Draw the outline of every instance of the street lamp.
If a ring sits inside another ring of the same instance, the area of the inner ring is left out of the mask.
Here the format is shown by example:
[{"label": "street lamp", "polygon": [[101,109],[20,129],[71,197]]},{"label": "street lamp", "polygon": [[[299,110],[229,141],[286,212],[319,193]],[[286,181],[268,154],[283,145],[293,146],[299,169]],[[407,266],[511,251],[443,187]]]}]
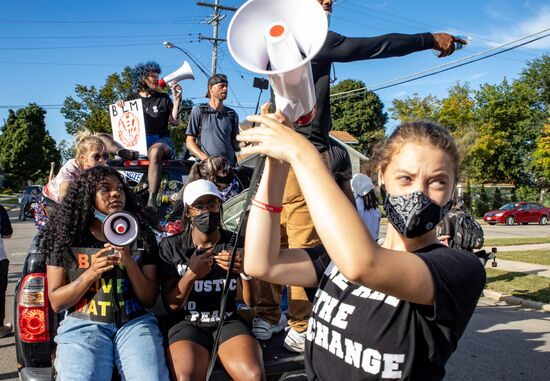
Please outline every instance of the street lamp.
[{"label": "street lamp", "polygon": [[175,45],[169,41],[163,41],[163,46],[170,49],[174,48],[179,50],[185,54],[199,69],[205,76],[208,79],[210,76],[198,61],[192,56],[190,52]]}]

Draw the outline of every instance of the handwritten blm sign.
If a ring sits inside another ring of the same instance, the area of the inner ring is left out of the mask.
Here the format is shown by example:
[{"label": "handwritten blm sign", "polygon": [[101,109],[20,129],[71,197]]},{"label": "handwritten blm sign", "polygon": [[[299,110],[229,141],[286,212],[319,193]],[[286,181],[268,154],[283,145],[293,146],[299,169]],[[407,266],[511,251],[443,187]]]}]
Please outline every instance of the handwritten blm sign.
[{"label": "handwritten blm sign", "polygon": [[140,155],[147,156],[147,148],[145,127],[142,100],[137,98],[136,100],[126,101],[123,108],[118,107],[115,103],[109,106],[109,110],[114,140],[118,142],[127,149],[139,151]]}]

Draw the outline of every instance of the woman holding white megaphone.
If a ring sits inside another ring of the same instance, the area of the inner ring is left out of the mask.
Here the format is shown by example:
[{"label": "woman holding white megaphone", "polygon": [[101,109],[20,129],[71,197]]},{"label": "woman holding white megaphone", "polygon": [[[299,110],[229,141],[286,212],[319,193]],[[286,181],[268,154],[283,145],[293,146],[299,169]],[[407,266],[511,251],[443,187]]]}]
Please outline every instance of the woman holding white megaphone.
[{"label": "woman holding white megaphone", "polygon": [[[134,92],[126,97],[126,101],[137,99],[141,99],[143,106],[147,145],[147,156],[149,160],[148,175],[149,196],[147,205],[156,209],[158,205],[157,201],[161,178],[163,161],[174,157],[176,151],[167,124],[178,126],[180,119],[179,114],[182,95],[182,88],[175,79],[168,83],[174,97],[173,103],[168,94],[160,91],[163,80],[159,79],[161,69],[158,63],[151,61],[136,65],[132,70],[133,88]],[[120,100],[116,102],[118,107],[123,107],[124,101]],[[194,79],[192,74],[182,79]]]},{"label": "woman holding white megaphone", "polygon": [[[116,212],[126,211],[137,217],[137,221],[144,221],[142,210],[130,189],[118,172],[106,165],[85,170],[70,187],[58,210],[46,225],[40,244],[40,252],[46,256],[49,301],[55,312],[66,311],[66,316],[61,322],[55,338],[57,345],[55,364],[58,380],[110,380],[115,364],[123,380],[168,380],[169,376],[165,361],[161,335],[155,316],[145,309],[154,306],[158,293],[157,272],[158,248],[154,234],[143,224],[135,225],[130,215]],[[108,242],[119,243],[119,247]]]},{"label": "woman holding white megaphone", "polygon": [[[364,226],[357,212],[335,182],[314,146],[293,129],[268,116],[249,116],[248,120],[262,125],[239,134],[238,140],[254,144],[244,149],[246,153],[268,155],[265,169],[251,208],[246,233],[244,270],[247,274],[275,284],[290,284],[316,289],[305,345],[306,371],[310,380],[376,380],[380,379],[443,380],[445,373],[445,364],[453,352],[472,315],[485,283],[485,271],[477,258],[471,254],[447,248],[438,242],[435,227],[448,210],[459,174],[459,156],[457,147],[447,129],[424,121],[400,125],[377,152],[378,173],[384,207],[389,220],[387,234],[383,247],[378,245]],[[312,248],[280,249],[280,216],[286,177],[290,166],[295,172],[322,244]],[[280,121],[283,114],[275,114]]]}]

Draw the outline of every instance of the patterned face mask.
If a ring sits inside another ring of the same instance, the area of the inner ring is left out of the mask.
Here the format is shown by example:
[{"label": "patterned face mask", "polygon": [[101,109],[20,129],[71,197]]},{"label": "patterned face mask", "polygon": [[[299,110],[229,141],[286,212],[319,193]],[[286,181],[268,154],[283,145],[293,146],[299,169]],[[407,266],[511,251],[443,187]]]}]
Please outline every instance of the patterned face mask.
[{"label": "patterned face mask", "polygon": [[387,193],[383,183],[380,189],[383,200],[383,205],[388,218],[391,223],[398,232],[408,238],[413,238],[421,236],[431,230],[442,220],[444,216],[451,208],[452,201],[450,201],[442,207],[432,202],[424,193],[417,191],[407,195],[399,196],[394,196]]}]

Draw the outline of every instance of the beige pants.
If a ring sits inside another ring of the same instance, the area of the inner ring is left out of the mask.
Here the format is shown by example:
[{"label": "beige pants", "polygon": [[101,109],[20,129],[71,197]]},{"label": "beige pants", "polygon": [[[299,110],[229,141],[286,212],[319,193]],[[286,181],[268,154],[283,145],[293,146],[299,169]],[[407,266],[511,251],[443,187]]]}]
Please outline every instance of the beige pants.
[{"label": "beige pants", "polygon": [[[283,200],[283,210],[281,214],[281,247],[296,248],[308,248],[320,244],[320,240],[315,229],[303,195],[294,172],[291,167],[287,180]],[[300,332],[307,330],[308,320],[311,313],[312,305],[307,296],[303,287],[288,286],[288,307],[287,316],[289,320],[289,326]],[[259,281],[259,296],[255,314],[273,325],[279,321],[281,312],[280,308],[282,293],[281,286]],[[320,154],[328,167],[329,165],[328,152]]]}]

